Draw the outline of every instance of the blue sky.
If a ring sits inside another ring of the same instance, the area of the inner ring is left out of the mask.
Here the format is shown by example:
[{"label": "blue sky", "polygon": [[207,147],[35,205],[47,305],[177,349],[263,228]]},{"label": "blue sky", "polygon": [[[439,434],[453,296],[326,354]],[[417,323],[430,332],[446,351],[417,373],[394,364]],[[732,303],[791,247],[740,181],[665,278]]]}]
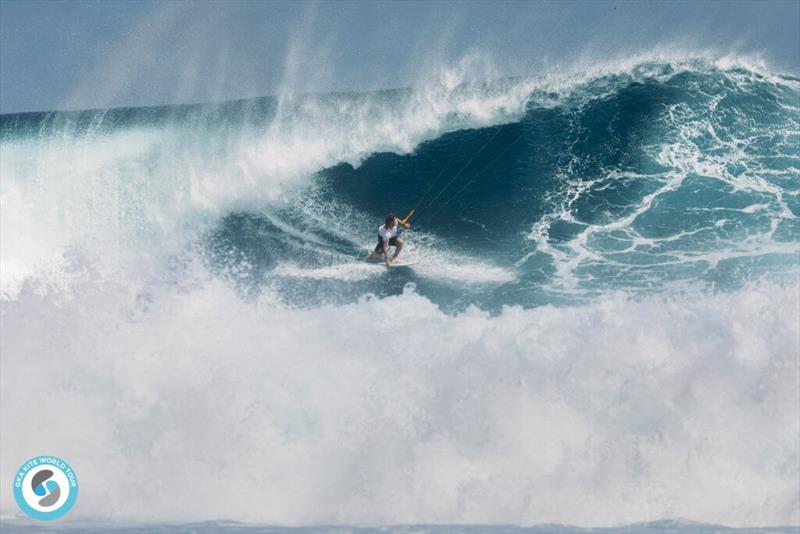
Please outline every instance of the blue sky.
[{"label": "blue sky", "polygon": [[161,2],[83,1],[64,2],[0,0],[0,113],[25,111],[213,101],[296,91],[368,90],[417,84],[441,66],[471,56],[493,75],[529,74],[630,55],[665,52],[758,55],[779,71],[800,72],[800,1],[726,2],[652,2],[612,1],[538,2],[349,2],[165,1]]}]

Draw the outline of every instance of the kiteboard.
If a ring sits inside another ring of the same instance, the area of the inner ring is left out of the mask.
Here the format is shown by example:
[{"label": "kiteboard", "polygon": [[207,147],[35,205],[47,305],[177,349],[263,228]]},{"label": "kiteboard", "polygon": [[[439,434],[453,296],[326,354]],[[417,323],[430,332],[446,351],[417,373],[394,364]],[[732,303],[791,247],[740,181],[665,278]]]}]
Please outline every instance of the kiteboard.
[{"label": "kiteboard", "polygon": [[[389,267],[393,268],[400,267],[408,267],[416,265],[420,262],[418,261],[410,260],[408,261],[400,260],[390,262]],[[373,265],[381,266],[386,267],[385,262],[381,259],[377,260],[366,260],[366,263]]]}]

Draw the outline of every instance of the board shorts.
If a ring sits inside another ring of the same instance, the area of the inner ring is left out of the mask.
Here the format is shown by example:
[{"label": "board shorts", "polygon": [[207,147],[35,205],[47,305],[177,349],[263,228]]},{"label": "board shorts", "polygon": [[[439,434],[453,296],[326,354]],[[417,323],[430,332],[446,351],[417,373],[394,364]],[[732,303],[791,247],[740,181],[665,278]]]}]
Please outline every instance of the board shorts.
[{"label": "board shorts", "polygon": [[[374,251],[377,254],[383,254],[383,239],[379,234],[378,239],[378,243]],[[389,239],[388,246],[396,246],[396,243],[399,236],[396,236]]]}]

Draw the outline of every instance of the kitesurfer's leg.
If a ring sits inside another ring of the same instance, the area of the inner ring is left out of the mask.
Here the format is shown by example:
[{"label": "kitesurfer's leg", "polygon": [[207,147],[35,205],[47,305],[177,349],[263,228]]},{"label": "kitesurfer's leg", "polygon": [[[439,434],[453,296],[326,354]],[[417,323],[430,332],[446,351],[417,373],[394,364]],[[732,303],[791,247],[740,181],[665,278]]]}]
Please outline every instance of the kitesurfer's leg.
[{"label": "kitesurfer's leg", "polygon": [[365,259],[365,261],[370,261],[379,260],[383,254],[384,244],[382,239],[379,235],[378,242],[375,248]]},{"label": "kitesurfer's leg", "polygon": [[391,261],[392,261],[396,260],[400,253],[403,247],[404,243],[402,239],[398,238],[396,238],[395,243],[395,251]]}]

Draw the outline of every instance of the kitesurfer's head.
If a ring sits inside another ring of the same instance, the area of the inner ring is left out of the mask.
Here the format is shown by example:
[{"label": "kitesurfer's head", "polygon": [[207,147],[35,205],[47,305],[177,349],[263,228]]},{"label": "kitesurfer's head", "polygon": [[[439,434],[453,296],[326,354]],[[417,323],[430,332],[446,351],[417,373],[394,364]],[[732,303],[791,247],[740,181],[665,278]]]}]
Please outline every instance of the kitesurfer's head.
[{"label": "kitesurfer's head", "polygon": [[387,228],[391,228],[395,225],[396,221],[396,217],[394,213],[390,213],[386,216],[385,223],[385,227]]}]

